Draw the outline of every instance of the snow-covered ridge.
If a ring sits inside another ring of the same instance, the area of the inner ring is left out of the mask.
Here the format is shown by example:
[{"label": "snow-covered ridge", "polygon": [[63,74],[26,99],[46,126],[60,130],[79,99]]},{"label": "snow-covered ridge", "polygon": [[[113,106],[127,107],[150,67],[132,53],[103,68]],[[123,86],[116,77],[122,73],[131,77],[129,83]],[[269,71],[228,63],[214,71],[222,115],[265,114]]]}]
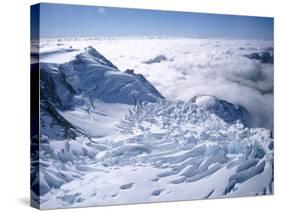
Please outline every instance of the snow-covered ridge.
[{"label": "snow-covered ridge", "polygon": [[[40,183],[40,200],[43,208],[52,208],[147,202],[225,197],[273,194],[273,141],[270,130],[252,127],[252,117],[245,107],[218,98],[212,95],[197,95],[187,101],[171,101],[164,98],[146,77],[131,69],[122,72],[108,59],[91,46],[78,51],[70,51],[72,59],[66,62],[56,63],[40,63],[41,81],[41,118],[40,171],[38,177],[33,169],[34,183]],[[153,57],[146,65],[156,66],[173,60],[173,57],[162,58]]]},{"label": "snow-covered ridge", "polygon": [[192,101],[203,109],[215,114],[226,122],[229,123],[234,123],[239,120],[240,121],[247,127],[252,127],[253,125],[253,121],[251,117],[251,115],[243,106],[239,105],[232,104],[224,100],[219,99],[213,96],[195,96],[192,100]]},{"label": "snow-covered ridge", "polygon": [[[161,94],[140,74],[135,74],[131,71],[122,72],[114,65],[92,47],[87,47],[83,52],[75,56],[75,59],[67,63],[58,65],[41,63],[41,69],[47,70],[51,73],[57,73],[65,77],[65,82],[70,85],[77,95],[82,95],[92,101],[99,99],[105,102],[109,102],[113,103],[116,102],[128,104],[135,104],[142,101],[155,102],[157,98],[163,98]],[[56,87],[60,87],[59,83]]]},{"label": "snow-covered ridge", "polygon": [[[88,111],[94,108],[95,101],[102,101],[108,103],[118,103],[131,105],[143,102],[156,102],[158,98],[163,98],[161,94],[140,74],[134,74],[133,70],[124,72],[119,71],[117,67],[108,60],[92,47],[87,47],[84,51],[77,55],[72,61],[62,64],[44,63],[40,63],[41,77],[41,100],[42,116],[41,123],[44,130],[48,136],[55,137],[67,136],[72,131],[78,131],[79,126],[75,127],[61,116],[60,111],[64,112],[68,110],[73,111],[78,106],[87,108]],[[51,129],[47,125],[57,125],[59,129],[55,130],[57,128]],[[58,122],[63,123],[62,130]],[[52,117],[53,119],[47,117]]]}]

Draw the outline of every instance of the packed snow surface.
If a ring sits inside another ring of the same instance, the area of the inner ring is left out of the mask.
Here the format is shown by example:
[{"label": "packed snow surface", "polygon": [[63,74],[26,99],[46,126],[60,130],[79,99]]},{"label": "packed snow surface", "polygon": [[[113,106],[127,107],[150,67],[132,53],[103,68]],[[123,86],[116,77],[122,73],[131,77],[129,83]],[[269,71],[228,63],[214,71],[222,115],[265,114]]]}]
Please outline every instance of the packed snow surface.
[{"label": "packed snow surface", "polygon": [[39,157],[40,170],[39,175],[33,168],[34,184],[39,182],[41,208],[55,208],[182,200],[243,196],[264,195],[273,193],[273,140],[272,136],[273,90],[273,52],[272,43],[267,41],[252,41],[167,38],[139,38],[101,38],[47,39],[40,42],[41,82],[41,137]]}]

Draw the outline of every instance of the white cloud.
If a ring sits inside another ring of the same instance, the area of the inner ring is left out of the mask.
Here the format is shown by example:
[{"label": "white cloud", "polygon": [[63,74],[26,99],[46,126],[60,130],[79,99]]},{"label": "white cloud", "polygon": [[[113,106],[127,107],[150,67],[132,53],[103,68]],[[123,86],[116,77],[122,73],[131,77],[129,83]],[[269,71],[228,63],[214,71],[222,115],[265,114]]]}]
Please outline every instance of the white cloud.
[{"label": "white cloud", "polygon": [[[272,129],[273,125],[273,64],[262,64],[259,62],[247,58],[243,55],[261,51],[268,47],[273,46],[272,42],[261,41],[233,40],[183,39],[120,39],[110,43],[110,47],[106,44],[96,45],[108,58],[122,70],[129,68],[134,68],[136,73],[141,73],[167,98],[171,100],[188,100],[194,96],[199,95],[213,95],[233,103],[240,104],[247,108],[253,115],[256,121],[256,126],[265,127]],[[146,64],[142,62],[154,58],[159,55],[163,55],[168,59],[159,63]]]}]

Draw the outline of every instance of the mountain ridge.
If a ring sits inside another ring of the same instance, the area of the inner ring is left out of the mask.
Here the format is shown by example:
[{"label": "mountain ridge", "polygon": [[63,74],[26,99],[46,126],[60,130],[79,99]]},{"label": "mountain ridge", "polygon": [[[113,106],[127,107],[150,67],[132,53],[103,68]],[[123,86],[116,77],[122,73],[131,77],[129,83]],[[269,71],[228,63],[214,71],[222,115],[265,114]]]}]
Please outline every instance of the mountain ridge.
[{"label": "mountain ridge", "polygon": [[[40,174],[34,176],[34,182],[40,182],[39,200],[43,208],[88,206],[93,205],[115,204],[141,202],[180,200],[187,199],[181,192],[186,192],[190,199],[211,198],[248,195],[249,189],[257,195],[273,194],[273,140],[270,136],[270,131],[262,128],[252,128],[248,124],[250,113],[243,107],[212,96],[196,96],[189,101],[172,102],[164,98],[157,90],[143,75],[135,73],[131,68],[123,72],[93,48],[88,47],[69,62],[61,64],[40,63],[42,74],[40,79],[41,99],[41,115]],[[138,191],[139,195],[131,195]]]}]

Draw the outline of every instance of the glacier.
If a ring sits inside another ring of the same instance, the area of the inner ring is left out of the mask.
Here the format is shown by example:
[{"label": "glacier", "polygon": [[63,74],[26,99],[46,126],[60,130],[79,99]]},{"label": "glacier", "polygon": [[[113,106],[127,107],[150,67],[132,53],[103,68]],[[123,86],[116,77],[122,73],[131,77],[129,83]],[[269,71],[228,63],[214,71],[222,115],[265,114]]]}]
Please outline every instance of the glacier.
[{"label": "glacier", "polygon": [[[212,93],[194,95],[190,98],[181,100],[171,98],[159,91],[160,85],[149,77],[138,72],[138,65],[133,70],[129,64],[121,70],[102,54],[90,45],[88,41],[80,41],[79,47],[71,40],[71,47],[44,47],[40,55],[40,91],[41,95],[40,112],[40,143],[32,145],[40,145],[38,156],[33,156],[33,164],[39,163],[39,167],[32,166],[32,183],[41,185],[39,191],[33,190],[36,202],[40,202],[40,207],[45,209],[69,207],[78,207],[135,203],[218,198],[245,196],[268,195],[274,193],[273,165],[274,147],[272,128],[261,127],[245,105],[230,101]],[[173,63],[176,59],[164,54],[158,54],[158,56],[139,60],[142,65],[161,66],[165,63]],[[271,65],[271,60],[261,52],[259,57],[249,54],[240,56],[255,63]]]}]

